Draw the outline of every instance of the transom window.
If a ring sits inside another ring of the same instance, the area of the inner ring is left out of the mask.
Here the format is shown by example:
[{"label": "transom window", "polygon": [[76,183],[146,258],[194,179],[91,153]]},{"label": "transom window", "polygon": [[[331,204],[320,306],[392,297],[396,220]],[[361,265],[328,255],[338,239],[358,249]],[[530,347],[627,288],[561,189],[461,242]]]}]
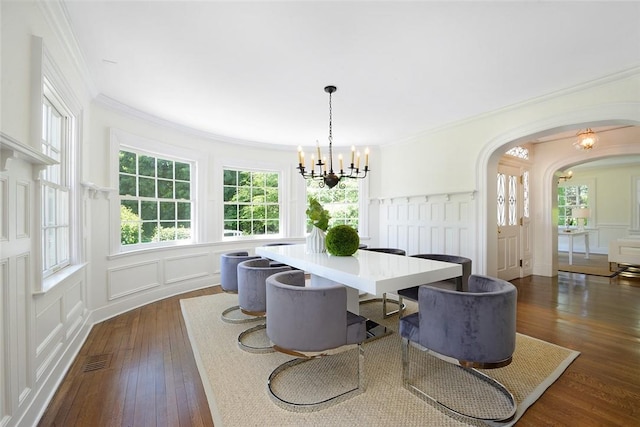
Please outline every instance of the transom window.
[{"label": "transom window", "polygon": [[358,180],[352,179],[343,179],[338,186],[331,189],[318,187],[317,182],[311,180],[307,181],[307,197],[313,196],[330,212],[331,216],[329,227],[342,224],[350,225],[358,231],[359,221],[359,184]]},{"label": "transom window", "polygon": [[159,157],[133,150],[119,150],[119,185],[121,226],[120,231],[121,245],[148,244],[162,242],[187,241],[192,239],[193,210],[192,163],[166,157]]},{"label": "transom window", "polygon": [[279,184],[279,173],[275,172],[248,170],[224,169],[223,172],[224,236],[246,236],[275,235],[280,234],[280,207]]}]

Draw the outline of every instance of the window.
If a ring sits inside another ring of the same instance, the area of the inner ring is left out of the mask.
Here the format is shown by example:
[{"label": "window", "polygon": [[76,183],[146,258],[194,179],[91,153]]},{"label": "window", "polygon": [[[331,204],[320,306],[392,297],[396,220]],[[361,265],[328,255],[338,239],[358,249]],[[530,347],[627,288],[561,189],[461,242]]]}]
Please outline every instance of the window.
[{"label": "window", "polygon": [[342,224],[350,225],[358,231],[359,223],[359,180],[351,179],[342,179],[340,184],[331,189],[318,187],[317,182],[311,180],[307,181],[307,196],[313,196],[330,212],[331,216],[329,227]]},{"label": "window", "polygon": [[41,149],[43,153],[59,163],[45,167],[41,177],[41,201],[42,213],[41,217],[42,265],[43,277],[47,277],[70,264],[70,252],[71,230],[70,226],[71,178],[69,151],[73,141],[74,117],[49,82],[45,78],[43,88],[42,115],[42,130]]},{"label": "window", "polygon": [[[558,224],[561,226],[577,226],[577,219],[572,217],[572,209],[580,207],[584,208],[589,207],[589,186],[585,184],[580,185],[563,185],[558,187]],[[588,219],[585,219],[584,225],[587,225]]]},{"label": "window", "polygon": [[181,241],[191,241],[193,220],[192,179],[193,166],[190,162],[168,157],[157,157],[151,154],[131,149],[119,149],[120,235],[120,242],[123,246],[143,244],[151,244]]},{"label": "window", "polygon": [[279,173],[275,172],[224,169],[223,172],[224,236],[249,236],[272,235],[280,234],[280,207],[279,184]]}]

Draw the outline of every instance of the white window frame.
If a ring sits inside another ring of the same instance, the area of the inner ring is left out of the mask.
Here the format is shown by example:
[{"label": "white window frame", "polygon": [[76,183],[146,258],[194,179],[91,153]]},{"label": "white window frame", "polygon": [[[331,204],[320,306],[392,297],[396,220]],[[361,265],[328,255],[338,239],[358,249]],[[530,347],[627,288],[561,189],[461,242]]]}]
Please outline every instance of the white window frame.
[{"label": "white window frame", "polygon": [[[42,114],[42,153],[58,161],[58,163],[46,167],[41,174],[41,224],[42,272],[44,280],[48,277],[71,264],[71,234],[72,226],[71,222],[72,202],[72,173],[69,160],[74,138],[73,130],[75,118],[50,82],[45,76],[43,87],[43,104],[56,111],[60,116],[61,122],[59,147],[55,147],[51,142],[53,130],[49,119],[51,115]],[[54,193],[53,202],[47,202],[48,195]],[[54,262],[47,266],[47,260],[51,258],[53,253]],[[53,239],[48,238],[49,232],[53,232]],[[53,176],[54,180],[46,179]]]},{"label": "white window frame", "polygon": [[[115,189],[115,194],[110,200],[110,207],[112,222],[110,241],[110,251],[112,255],[161,248],[168,248],[193,244],[204,241],[204,237],[202,220],[205,216],[203,211],[205,203],[198,202],[205,199],[205,179],[203,175],[205,168],[206,156],[199,152],[176,145],[166,143],[132,134],[117,128],[110,128],[110,186]],[[192,204],[191,215],[191,238],[182,240],[142,243],[130,245],[122,245],[120,238],[121,223],[120,216],[119,173],[119,150],[130,151],[158,158],[164,158],[191,164],[191,200]]]},{"label": "white window frame", "polygon": [[[588,228],[596,228],[596,211],[595,207],[597,206],[596,199],[597,199],[596,188],[596,179],[576,179],[574,175],[574,177],[571,181],[558,184],[558,187],[577,187],[585,185],[588,187],[588,195],[589,201],[588,205],[573,206],[576,207],[588,207],[590,212],[586,222],[588,224]],[[558,224],[558,228],[565,228],[565,224]],[[566,205],[570,207],[570,205]]]},{"label": "white window frame", "polygon": [[68,206],[68,234],[67,245],[68,261],[57,265],[55,269],[44,270],[43,248],[45,244],[43,237],[42,225],[44,220],[43,190],[42,179],[44,174],[40,172],[36,178],[36,190],[34,211],[36,212],[35,222],[38,232],[33,238],[35,263],[34,292],[39,293],[47,292],[83,266],[84,248],[80,233],[82,218],[81,192],[79,188],[80,164],[82,140],[82,105],[67,82],[63,74],[49,53],[40,37],[32,36],[31,43],[32,49],[30,82],[31,92],[30,105],[31,133],[33,141],[41,141],[43,133],[43,106],[45,94],[56,107],[63,110],[63,114],[68,115],[67,126],[68,136],[63,164],[58,166],[65,170]]},{"label": "white window frame", "polygon": [[222,233],[223,231],[222,240],[230,240],[246,238],[256,239],[277,238],[284,236],[282,230],[284,224],[282,222],[282,210],[284,205],[282,203],[282,193],[281,189],[283,181],[283,177],[281,172],[276,170],[270,170],[251,168],[241,168],[226,166],[221,171],[224,180],[224,172],[226,170],[234,170],[239,172],[276,174],[278,177],[278,204],[279,208],[278,227],[279,232],[272,234],[251,234],[246,236],[242,235],[232,234],[228,236],[225,236],[226,230],[224,223],[224,208],[225,204],[224,197],[224,182],[223,180],[221,183],[223,190],[223,194],[222,203],[223,207],[222,216]]}]

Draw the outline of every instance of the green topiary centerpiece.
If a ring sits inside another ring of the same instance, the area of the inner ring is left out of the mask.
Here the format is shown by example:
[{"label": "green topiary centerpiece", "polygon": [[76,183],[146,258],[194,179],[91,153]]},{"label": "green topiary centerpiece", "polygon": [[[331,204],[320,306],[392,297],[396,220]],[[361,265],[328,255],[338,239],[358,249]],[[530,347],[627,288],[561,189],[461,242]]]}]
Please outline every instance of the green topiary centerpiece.
[{"label": "green topiary centerpiece", "polygon": [[338,225],[329,229],[326,236],[326,246],[327,250],[331,255],[340,256],[349,256],[353,254],[358,250],[360,241],[357,231],[349,225]]}]

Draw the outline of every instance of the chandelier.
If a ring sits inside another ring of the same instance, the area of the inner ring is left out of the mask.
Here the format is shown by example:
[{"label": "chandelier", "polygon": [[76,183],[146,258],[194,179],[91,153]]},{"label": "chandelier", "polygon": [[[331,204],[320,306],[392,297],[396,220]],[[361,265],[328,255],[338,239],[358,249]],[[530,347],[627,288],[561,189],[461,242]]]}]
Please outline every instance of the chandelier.
[{"label": "chandelier", "polygon": [[[343,178],[359,179],[365,178],[370,170],[369,167],[369,149],[367,148],[364,153],[364,168],[360,170],[361,157],[360,152],[355,150],[354,146],[351,147],[350,161],[346,171],[343,166],[343,159],[342,154],[338,154],[339,168],[339,172],[334,172],[332,137],[332,94],[338,89],[334,86],[326,86],[323,90],[329,94],[329,147],[328,158],[322,155],[319,143],[316,140],[317,162],[314,154],[312,153],[308,171],[305,165],[305,154],[302,150],[302,147],[298,146],[298,169],[301,175],[306,179],[317,181],[319,186],[331,188],[339,184]],[[344,188],[344,182],[340,184],[340,188]]]},{"label": "chandelier", "polygon": [[578,132],[576,141],[573,144],[576,149],[581,150],[589,150],[593,148],[595,144],[598,140],[597,134],[588,127],[586,130]]}]

